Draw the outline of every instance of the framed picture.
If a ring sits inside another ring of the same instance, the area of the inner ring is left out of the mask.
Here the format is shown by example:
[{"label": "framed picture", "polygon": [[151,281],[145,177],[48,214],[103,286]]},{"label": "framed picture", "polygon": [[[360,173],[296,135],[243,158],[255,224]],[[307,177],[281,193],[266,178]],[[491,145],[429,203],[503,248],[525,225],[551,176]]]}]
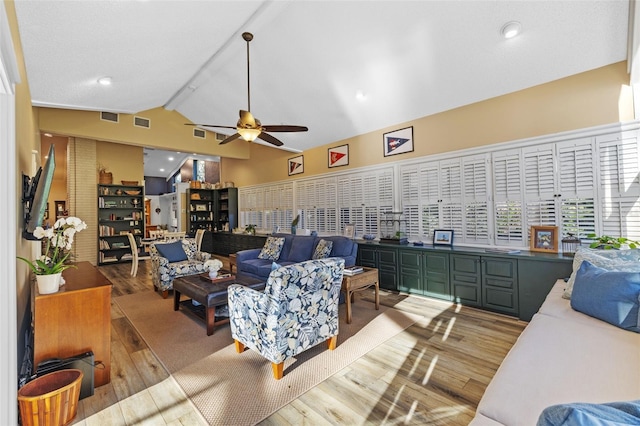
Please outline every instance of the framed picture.
[{"label": "framed picture", "polygon": [[530,251],[539,252],[558,253],[558,226],[531,226],[530,239]]},{"label": "framed picture", "polygon": [[353,239],[355,235],[355,225],[353,224],[346,224],[344,230],[344,236],[348,238]]},{"label": "framed picture", "polygon": [[304,171],[304,164],[303,155],[299,155],[299,156],[291,158],[288,161],[288,174],[289,176],[303,173]]},{"label": "framed picture", "polygon": [[454,231],[452,230],[434,230],[433,239],[433,245],[444,245],[451,246],[453,245]]},{"label": "framed picture", "polygon": [[413,133],[413,126],[405,128],[383,134],[383,149],[385,157],[393,155],[411,152],[414,150]]},{"label": "framed picture", "polygon": [[349,153],[348,144],[328,149],[328,168],[335,167],[344,166],[349,164]]}]

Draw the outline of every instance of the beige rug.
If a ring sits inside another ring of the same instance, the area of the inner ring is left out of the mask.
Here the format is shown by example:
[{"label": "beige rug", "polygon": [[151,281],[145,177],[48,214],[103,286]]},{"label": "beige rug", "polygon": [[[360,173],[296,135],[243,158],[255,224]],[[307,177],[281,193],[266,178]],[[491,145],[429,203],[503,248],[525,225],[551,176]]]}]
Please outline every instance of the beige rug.
[{"label": "beige rug", "polygon": [[156,294],[150,292],[123,296],[114,299],[149,346],[175,378],[208,422],[213,425],[252,425],[267,417],[305,392],[417,321],[421,317],[382,306],[376,312],[373,303],[358,300],[353,306],[353,320],[350,325],[345,322],[345,306],[340,304],[340,331],[337,348],[333,351],[326,350],[326,344],[320,344],[295,358],[285,362],[283,379],[277,381],[273,379],[270,362],[252,350],[247,350],[241,354],[236,353],[231,338],[229,324],[216,328],[212,336],[206,336],[204,322],[191,314],[173,311],[171,300],[161,298]]}]

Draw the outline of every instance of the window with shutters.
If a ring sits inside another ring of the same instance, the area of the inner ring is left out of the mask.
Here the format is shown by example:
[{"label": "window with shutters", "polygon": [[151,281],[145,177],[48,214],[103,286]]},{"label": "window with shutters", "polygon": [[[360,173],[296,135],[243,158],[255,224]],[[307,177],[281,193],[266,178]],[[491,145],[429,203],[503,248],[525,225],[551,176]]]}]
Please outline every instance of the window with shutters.
[{"label": "window with shutters", "polygon": [[492,157],[494,192],[494,224],[495,234],[494,241],[495,245],[516,246],[525,246],[525,241],[523,233],[524,227],[522,194],[521,153],[519,149],[493,153]]},{"label": "window with shutters", "polygon": [[598,168],[600,176],[599,197],[601,201],[598,213],[600,221],[600,234],[614,236],[622,236],[636,240],[640,239],[640,195],[639,172],[640,168],[637,131],[628,131],[616,134],[601,136],[596,139],[599,164]]},{"label": "window with shutters", "polygon": [[[456,243],[461,244],[528,247],[530,225],[558,225],[562,237],[573,234],[583,239],[589,234],[620,236],[640,240],[640,157],[637,122],[603,133],[603,129],[571,132],[564,140],[555,135],[548,138],[503,145],[498,149],[475,150],[478,154],[446,157],[414,159],[394,166],[287,183],[241,188],[239,192],[240,223],[262,223],[265,228],[280,226],[281,230],[287,231],[294,216],[294,208],[301,213],[304,226],[324,234],[341,234],[345,224],[355,224],[357,235],[372,234],[379,236],[379,224],[385,213],[400,208],[407,223],[406,231],[411,241],[428,240],[436,229],[454,229]],[[395,207],[396,196],[401,205]]]}]

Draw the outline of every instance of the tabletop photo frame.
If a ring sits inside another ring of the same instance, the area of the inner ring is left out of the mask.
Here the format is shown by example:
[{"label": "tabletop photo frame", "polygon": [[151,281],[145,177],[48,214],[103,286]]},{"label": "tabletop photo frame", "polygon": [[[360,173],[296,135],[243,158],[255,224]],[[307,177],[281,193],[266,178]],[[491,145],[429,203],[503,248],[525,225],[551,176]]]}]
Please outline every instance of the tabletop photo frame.
[{"label": "tabletop photo frame", "polygon": [[344,230],[344,235],[346,238],[353,239],[355,236],[355,225],[353,224],[346,224]]},{"label": "tabletop photo frame", "polygon": [[531,226],[530,235],[530,251],[537,252],[558,253],[559,247],[558,226]]},{"label": "tabletop photo frame", "polygon": [[445,230],[443,229],[434,230],[433,239],[433,245],[440,245],[451,246],[453,245],[454,231],[449,229]]}]

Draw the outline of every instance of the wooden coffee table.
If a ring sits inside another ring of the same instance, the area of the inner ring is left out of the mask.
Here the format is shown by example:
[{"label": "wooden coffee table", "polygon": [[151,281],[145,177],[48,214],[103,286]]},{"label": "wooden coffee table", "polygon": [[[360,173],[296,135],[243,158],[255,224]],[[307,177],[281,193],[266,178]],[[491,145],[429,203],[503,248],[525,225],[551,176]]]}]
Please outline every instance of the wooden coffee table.
[{"label": "wooden coffee table", "polygon": [[378,270],[374,268],[363,267],[363,272],[353,275],[343,275],[341,291],[345,293],[346,307],[346,321],[349,325],[352,320],[352,314],[351,305],[355,300],[355,292],[363,290],[375,285],[375,306],[376,310],[379,310],[379,285]]},{"label": "wooden coffee table", "polygon": [[[228,317],[216,319],[216,307],[227,305],[228,301],[228,287],[233,284],[240,284],[258,290],[263,290],[265,286],[265,282],[251,277],[239,274],[230,277],[217,280],[211,280],[206,273],[175,278],[173,282],[174,300],[174,311],[178,311],[181,305],[206,321],[207,336],[213,335],[213,327],[230,322]],[[180,301],[182,294],[190,298],[190,300]],[[201,304],[201,306],[193,306],[192,299]],[[225,271],[220,271],[222,275]]]}]

